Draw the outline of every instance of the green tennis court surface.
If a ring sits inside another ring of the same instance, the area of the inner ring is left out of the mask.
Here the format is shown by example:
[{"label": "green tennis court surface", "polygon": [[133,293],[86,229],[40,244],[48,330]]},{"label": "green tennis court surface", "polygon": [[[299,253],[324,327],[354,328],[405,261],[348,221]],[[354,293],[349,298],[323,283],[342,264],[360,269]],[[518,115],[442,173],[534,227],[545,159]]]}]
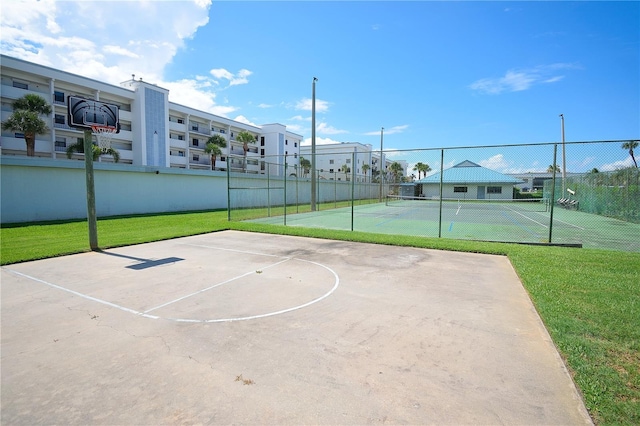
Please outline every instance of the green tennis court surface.
[{"label": "green tennis court surface", "polygon": [[[448,200],[442,204],[442,210],[438,200],[411,201],[397,201],[323,210],[309,213],[291,214],[254,219],[254,222],[318,228],[351,230],[365,232],[432,237],[478,240],[526,243],[549,243],[551,207],[543,201],[466,201]],[[551,231],[551,242],[555,244],[580,244],[586,248],[597,248],[627,251],[640,251],[640,224],[636,224],[555,206]]]}]

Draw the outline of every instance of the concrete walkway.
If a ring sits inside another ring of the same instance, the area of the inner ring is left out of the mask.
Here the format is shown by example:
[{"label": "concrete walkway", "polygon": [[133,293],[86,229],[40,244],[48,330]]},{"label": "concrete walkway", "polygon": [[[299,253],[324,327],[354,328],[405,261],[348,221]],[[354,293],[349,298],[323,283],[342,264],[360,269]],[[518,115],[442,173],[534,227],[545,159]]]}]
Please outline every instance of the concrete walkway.
[{"label": "concrete walkway", "polygon": [[224,424],[587,424],[591,422],[572,380],[507,258],[502,257],[227,231],[210,234],[6,266],[1,270],[1,421],[2,425],[63,424],[79,425]]}]

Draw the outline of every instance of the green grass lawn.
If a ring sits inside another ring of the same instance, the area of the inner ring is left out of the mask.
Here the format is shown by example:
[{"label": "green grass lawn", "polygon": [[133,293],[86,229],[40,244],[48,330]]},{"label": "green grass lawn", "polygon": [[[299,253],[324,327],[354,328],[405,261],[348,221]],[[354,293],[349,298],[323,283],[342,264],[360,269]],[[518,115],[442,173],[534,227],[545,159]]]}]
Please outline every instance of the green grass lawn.
[{"label": "green grass lawn", "polygon": [[[640,254],[600,250],[534,246],[441,239],[281,226],[227,221],[227,211],[125,217],[100,219],[98,223],[99,246],[103,248],[127,245],[230,229],[382,244],[507,255],[528,292],[583,395],[588,410],[597,424],[640,424]],[[0,257],[2,265],[88,251],[88,231],[86,221],[76,222],[36,224],[4,227],[0,230]]]}]

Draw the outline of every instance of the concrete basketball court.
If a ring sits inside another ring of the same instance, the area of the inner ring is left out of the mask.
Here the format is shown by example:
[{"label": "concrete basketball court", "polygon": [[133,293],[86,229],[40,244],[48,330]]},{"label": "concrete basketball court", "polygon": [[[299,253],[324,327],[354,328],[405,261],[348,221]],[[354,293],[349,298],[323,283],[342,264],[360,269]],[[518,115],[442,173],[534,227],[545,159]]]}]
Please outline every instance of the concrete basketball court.
[{"label": "concrete basketball court", "polygon": [[1,271],[1,376],[1,421],[2,425],[39,424],[382,424],[591,424],[591,420],[562,361],[519,280],[506,257],[228,231],[6,266]]}]

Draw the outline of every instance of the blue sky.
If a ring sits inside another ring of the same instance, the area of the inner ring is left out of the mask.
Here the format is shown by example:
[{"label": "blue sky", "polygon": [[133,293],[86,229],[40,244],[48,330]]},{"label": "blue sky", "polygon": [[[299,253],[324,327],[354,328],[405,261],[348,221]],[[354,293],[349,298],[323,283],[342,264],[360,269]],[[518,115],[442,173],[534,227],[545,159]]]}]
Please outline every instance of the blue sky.
[{"label": "blue sky", "polygon": [[[629,2],[513,2],[283,1],[189,1],[96,2],[8,0],[2,3],[2,53],[116,84],[130,78],[131,74],[170,89],[170,100],[252,124],[280,123],[309,140],[311,132],[310,102],[313,76],[319,79],[316,86],[317,143],[354,141],[380,146],[380,127],[385,127],[384,148],[398,149],[552,142],[561,140],[560,114],[564,114],[566,141],[640,139],[640,2]],[[621,149],[594,163],[584,159],[603,155],[586,151],[574,160],[574,169],[631,164]],[[518,168],[546,168],[549,162],[532,159]],[[473,160],[488,161],[504,153],[493,150],[490,156]]]}]

